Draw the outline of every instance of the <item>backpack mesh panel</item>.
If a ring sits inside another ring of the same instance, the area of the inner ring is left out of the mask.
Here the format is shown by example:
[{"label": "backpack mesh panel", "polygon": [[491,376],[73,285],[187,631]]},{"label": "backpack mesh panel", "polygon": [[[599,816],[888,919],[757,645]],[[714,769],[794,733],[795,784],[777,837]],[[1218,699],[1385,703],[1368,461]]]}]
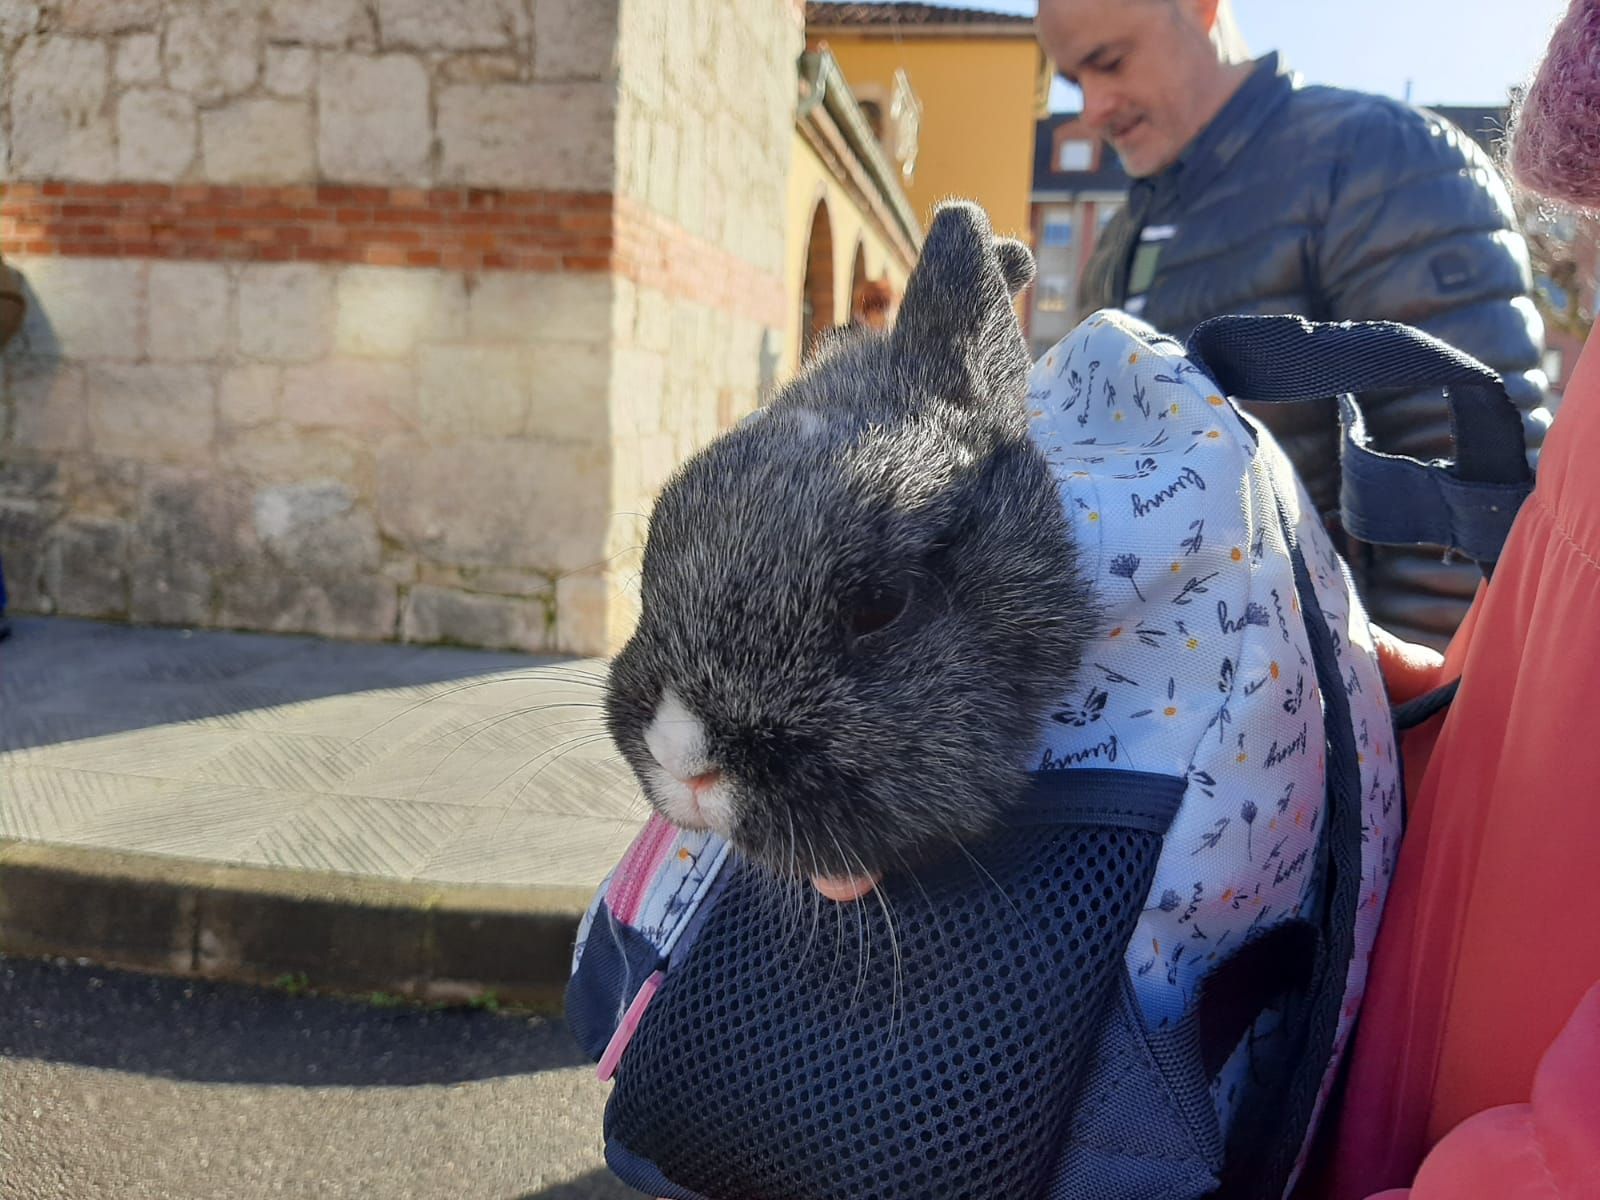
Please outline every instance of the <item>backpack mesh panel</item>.
[{"label": "backpack mesh panel", "polygon": [[739,865],[686,960],[674,965],[622,1060],[606,1120],[607,1139],[658,1166],[671,1181],[714,1199],[1042,1196],[1065,1135],[1070,1097],[1122,966],[1122,952],[1149,887],[1161,841],[1154,834],[1124,830],[1063,827],[1010,831],[913,879],[890,879],[880,891],[893,923],[872,899],[841,907],[789,892],[747,865]]}]

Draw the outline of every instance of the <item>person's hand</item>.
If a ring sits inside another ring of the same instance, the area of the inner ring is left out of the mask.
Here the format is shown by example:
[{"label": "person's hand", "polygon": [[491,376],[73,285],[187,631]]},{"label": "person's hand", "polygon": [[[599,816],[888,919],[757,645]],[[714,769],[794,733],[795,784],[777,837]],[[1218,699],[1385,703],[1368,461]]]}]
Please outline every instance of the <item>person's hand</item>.
[{"label": "person's hand", "polygon": [[1436,689],[1445,681],[1441,678],[1444,657],[1430,647],[1402,640],[1373,625],[1373,630],[1380,668],[1391,703],[1398,705]]}]

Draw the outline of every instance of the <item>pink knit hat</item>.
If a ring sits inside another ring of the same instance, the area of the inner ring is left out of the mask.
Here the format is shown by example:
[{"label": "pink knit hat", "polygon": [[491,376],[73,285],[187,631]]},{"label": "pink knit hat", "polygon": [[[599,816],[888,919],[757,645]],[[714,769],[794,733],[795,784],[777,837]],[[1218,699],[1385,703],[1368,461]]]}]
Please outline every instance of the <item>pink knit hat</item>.
[{"label": "pink knit hat", "polygon": [[1511,132],[1510,163],[1516,179],[1531,192],[1586,210],[1600,210],[1600,0],[1572,0],[1570,9],[1554,33],[1543,62],[1522,103]]}]

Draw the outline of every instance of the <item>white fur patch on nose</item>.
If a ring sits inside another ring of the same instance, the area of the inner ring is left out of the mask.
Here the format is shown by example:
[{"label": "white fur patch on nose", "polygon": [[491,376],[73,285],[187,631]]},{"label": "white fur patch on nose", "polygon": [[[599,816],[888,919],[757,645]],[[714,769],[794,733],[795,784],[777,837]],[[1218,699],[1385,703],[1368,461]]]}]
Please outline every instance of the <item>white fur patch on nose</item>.
[{"label": "white fur patch on nose", "polygon": [[716,770],[717,766],[709,757],[707,736],[703,724],[686,707],[675,693],[669,689],[664,691],[651,722],[644,732],[645,745],[660,768],[651,781],[654,793],[671,821],[690,828],[711,829],[727,837],[731,833],[734,811],[732,793],[726,780],[720,780],[696,793],[686,781]]},{"label": "white fur patch on nose", "polygon": [[707,757],[707,740],[704,726],[685,706],[673,690],[667,689],[663,694],[650,724],[644,732],[644,740],[653,757],[666,771],[681,781],[703,774],[710,766]]}]

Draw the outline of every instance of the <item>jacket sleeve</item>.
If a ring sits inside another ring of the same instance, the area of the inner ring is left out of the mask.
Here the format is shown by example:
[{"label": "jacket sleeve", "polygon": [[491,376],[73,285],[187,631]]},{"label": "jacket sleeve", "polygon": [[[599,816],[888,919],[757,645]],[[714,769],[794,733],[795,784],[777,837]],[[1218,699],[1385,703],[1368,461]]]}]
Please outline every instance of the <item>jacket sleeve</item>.
[{"label": "jacket sleeve", "polygon": [[[1399,104],[1375,99],[1365,112],[1349,122],[1315,263],[1327,320],[1393,320],[1419,327],[1481,360],[1502,374],[1513,401],[1526,413],[1545,405],[1547,381],[1542,371],[1543,323],[1530,297],[1532,283],[1527,250],[1505,184],[1488,158],[1471,140],[1447,122]],[[1382,449],[1425,457],[1450,453],[1448,418],[1432,393],[1416,397],[1372,398],[1367,415]],[[1531,450],[1542,437],[1543,423],[1527,423]]]},{"label": "jacket sleeve", "polygon": [[[1314,264],[1325,311],[1316,315],[1327,320],[1393,320],[1413,325],[1473,355],[1502,374],[1510,397],[1522,411],[1530,456],[1535,455],[1547,423],[1542,321],[1530,298],[1531,278],[1528,255],[1506,186],[1485,153],[1448,122],[1394,102],[1377,100],[1348,123]],[[1447,563],[1432,549],[1360,548],[1352,562],[1373,619],[1402,635],[1438,646],[1447,639],[1465,611],[1479,579],[1471,563]],[[1360,398],[1377,448],[1422,459],[1452,457],[1451,421],[1443,395],[1436,389],[1413,393],[1378,393]]]}]

